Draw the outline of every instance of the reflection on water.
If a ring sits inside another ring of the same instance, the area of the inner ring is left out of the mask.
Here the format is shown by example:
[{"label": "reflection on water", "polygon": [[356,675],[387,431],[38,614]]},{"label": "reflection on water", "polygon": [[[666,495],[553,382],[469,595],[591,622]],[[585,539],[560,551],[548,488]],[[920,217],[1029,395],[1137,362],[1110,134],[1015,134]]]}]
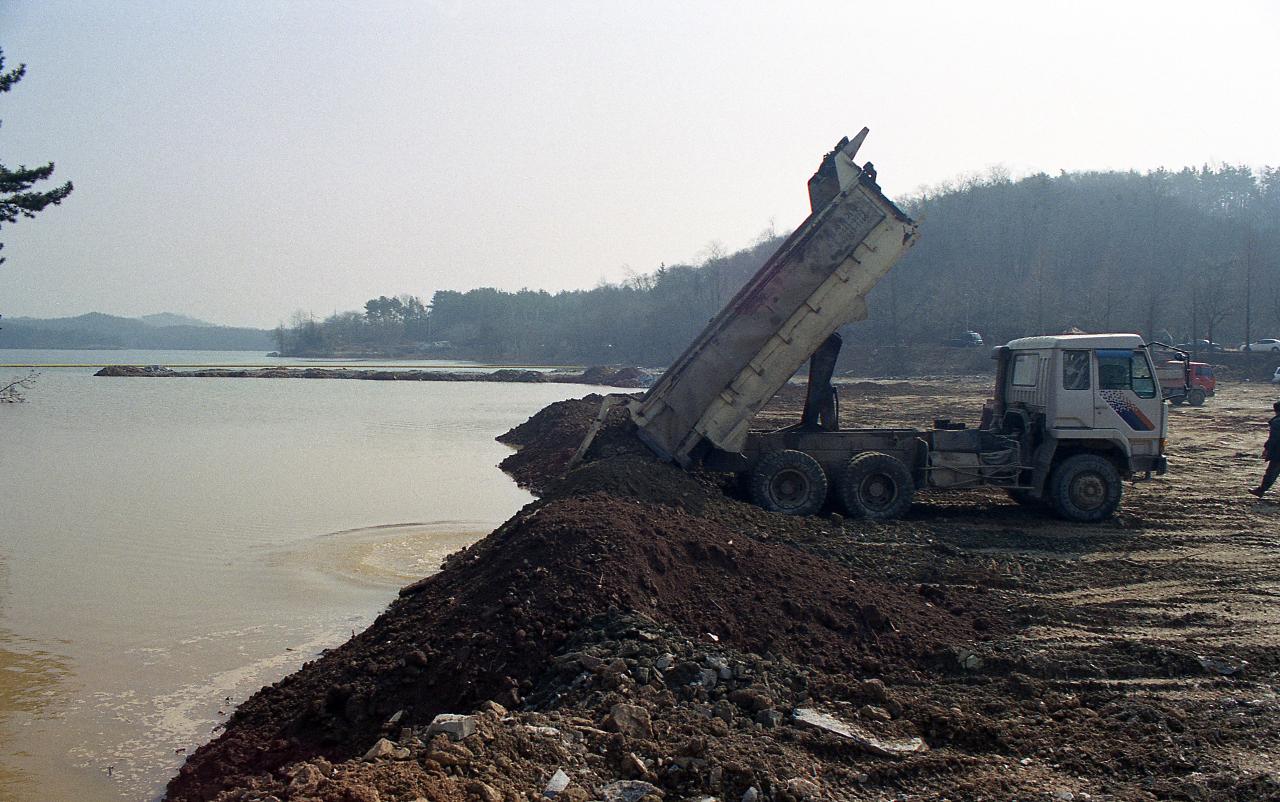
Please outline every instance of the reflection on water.
[{"label": "reflection on water", "polygon": [[[154,798],[185,756],[215,733],[237,702],[367,625],[404,584],[436,569],[443,556],[490,530],[531,499],[493,466],[510,451],[491,439],[548,403],[596,389],[568,385],[93,378],[90,370],[46,370],[24,404],[0,407],[0,511],[0,800]],[[77,355],[85,360],[159,364],[164,355],[113,352],[111,358]],[[32,362],[70,361],[55,353],[27,355]],[[238,355],[200,354],[196,359],[229,361]]]},{"label": "reflection on water", "polygon": [[[49,705],[69,675],[68,665],[64,657],[50,652],[0,627],[0,719],[9,725],[6,730],[18,731],[36,720],[47,717]],[[24,772],[5,757],[21,755],[24,751],[19,738],[9,739],[0,742],[0,799],[22,787],[34,792],[38,785],[36,778]]]}]

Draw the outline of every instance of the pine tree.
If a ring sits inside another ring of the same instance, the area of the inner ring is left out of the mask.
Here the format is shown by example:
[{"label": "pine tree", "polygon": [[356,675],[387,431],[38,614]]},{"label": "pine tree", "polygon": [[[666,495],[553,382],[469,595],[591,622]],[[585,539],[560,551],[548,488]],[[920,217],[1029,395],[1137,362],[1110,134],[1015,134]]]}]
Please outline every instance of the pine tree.
[{"label": "pine tree", "polygon": [[[13,223],[21,217],[31,218],[50,205],[59,205],[71,192],[74,185],[69,181],[60,186],[44,191],[31,190],[35,184],[50,179],[54,171],[54,164],[52,162],[31,169],[22,164],[14,170],[0,163],[0,226]],[[25,63],[5,73],[3,51],[0,49],[0,93],[6,93],[24,77],[26,69]],[[0,256],[0,264],[5,259]]]}]

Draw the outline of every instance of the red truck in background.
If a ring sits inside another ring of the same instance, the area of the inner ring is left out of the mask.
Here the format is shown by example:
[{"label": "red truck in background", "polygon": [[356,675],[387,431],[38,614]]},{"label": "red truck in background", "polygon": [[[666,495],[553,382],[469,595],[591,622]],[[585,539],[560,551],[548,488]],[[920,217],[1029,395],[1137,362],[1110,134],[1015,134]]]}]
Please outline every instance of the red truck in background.
[{"label": "red truck in background", "polygon": [[1156,367],[1164,397],[1175,405],[1189,404],[1193,406],[1201,406],[1206,399],[1215,395],[1216,381],[1212,366],[1206,363],[1172,359]]}]

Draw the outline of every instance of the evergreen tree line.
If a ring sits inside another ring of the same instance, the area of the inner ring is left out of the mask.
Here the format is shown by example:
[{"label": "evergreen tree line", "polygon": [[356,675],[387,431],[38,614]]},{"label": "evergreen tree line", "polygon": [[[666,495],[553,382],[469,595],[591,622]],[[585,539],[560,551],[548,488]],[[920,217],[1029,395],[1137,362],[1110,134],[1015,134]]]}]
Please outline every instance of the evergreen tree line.
[{"label": "evergreen tree line", "polygon": [[[845,330],[846,343],[866,345],[937,344],[966,330],[977,330],[991,344],[1026,335],[1069,330],[1141,332],[1150,339],[1183,341],[1202,338],[1233,345],[1262,337],[1280,337],[1280,168],[1220,167],[1173,171],[1040,174],[1015,181],[999,171],[906,198],[900,204],[921,222],[921,240],[869,296],[870,318]],[[578,291],[497,290],[437,291],[428,305],[412,295],[370,300],[362,313],[341,313],[319,321],[300,314],[276,332],[283,354],[381,353],[390,355],[431,354],[490,360],[658,365],[669,363],[783,241],[769,231],[753,246],[729,255],[717,248],[700,264],[668,266],[621,282]]]}]

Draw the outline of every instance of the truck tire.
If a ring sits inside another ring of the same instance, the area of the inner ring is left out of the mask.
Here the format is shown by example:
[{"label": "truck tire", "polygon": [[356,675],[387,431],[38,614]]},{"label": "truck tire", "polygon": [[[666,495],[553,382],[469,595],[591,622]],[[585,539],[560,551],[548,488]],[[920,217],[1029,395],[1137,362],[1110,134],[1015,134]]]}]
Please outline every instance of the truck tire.
[{"label": "truck tire", "polygon": [[818,513],[825,502],[828,490],[828,480],[821,466],[815,459],[801,451],[791,450],[781,450],[770,453],[761,459],[750,475],[749,483],[750,495],[755,503],[766,510],[792,515],[813,515]]},{"label": "truck tire", "polygon": [[1202,406],[1206,398],[1205,392],[1199,388],[1192,388],[1187,395],[1187,403],[1196,407]]},{"label": "truck tire", "polygon": [[852,458],[847,465],[840,480],[839,493],[844,506],[851,516],[874,520],[886,520],[900,517],[905,514],[912,502],[915,488],[911,473],[902,461],[888,454],[877,452],[864,452]]},{"label": "truck tire", "polygon": [[1097,522],[1110,517],[1119,505],[1123,489],[1119,473],[1111,461],[1104,457],[1092,454],[1076,454],[1065,459],[1055,468],[1049,478],[1046,494],[1055,512],[1066,520],[1081,522]]}]

